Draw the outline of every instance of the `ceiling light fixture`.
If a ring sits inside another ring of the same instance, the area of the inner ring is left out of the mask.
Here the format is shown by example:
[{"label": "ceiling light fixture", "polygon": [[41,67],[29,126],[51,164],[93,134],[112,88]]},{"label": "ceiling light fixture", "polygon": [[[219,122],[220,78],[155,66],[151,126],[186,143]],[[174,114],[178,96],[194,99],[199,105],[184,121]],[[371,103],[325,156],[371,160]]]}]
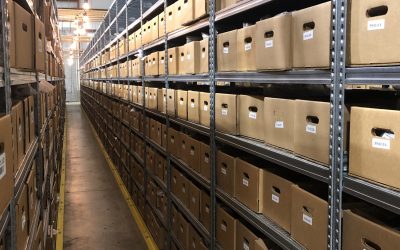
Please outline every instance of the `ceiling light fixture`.
[{"label": "ceiling light fixture", "polygon": [[87,10],[90,9],[90,4],[89,6],[88,0],[84,0],[83,6],[82,4],[83,9]]}]

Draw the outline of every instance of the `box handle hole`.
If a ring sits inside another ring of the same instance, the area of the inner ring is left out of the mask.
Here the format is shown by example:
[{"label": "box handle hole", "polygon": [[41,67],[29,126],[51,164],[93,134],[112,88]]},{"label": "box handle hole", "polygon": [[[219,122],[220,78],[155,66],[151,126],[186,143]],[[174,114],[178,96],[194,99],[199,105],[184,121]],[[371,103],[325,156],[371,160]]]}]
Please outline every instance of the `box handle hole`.
[{"label": "box handle hole", "polygon": [[264,38],[272,38],[274,36],[274,32],[273,31],[269,31],[264,33]]},{"label": "box handle hole", "polygon": [[252,41],[252,37],[248,37],[244,39],[244,42],[247,43],[251,43]]},{"label": "box handle hole", "polygon": [[374,7],[367,10],[366,13],[367,17],[373,17],[382,16],[386,15],[388,11],[388,7],[385,5],[381,5],[383,6]]},{"label": "box handle hole", "polygon": [[308,116],[307,115],[306,120],[308,123],[319,124],[319,118],[316,116]]},{"label": "box handle hole", "polygon": [[381,247],[377,244],[365,238],[362,239],[362,244],[365,249],[370,250],[381,250]]},{"label": "box handle hole", "polygon": [[251,106],[248,108],[250,112],[257,112],[258,110],[258,108],[254,106]]},{"label": "box handle hole", "polygon": [[223,47],[229,47],[229,42],[225,42],[224,44],[223,42]]},{"label": "box handle hole", "polygon": [[246,179],[249,179],[250,178],[249,174],[244,172],[243,175]]},{"label": "box handle hole", "polygon": [[221,106],[222,108],[227,109],[228,108],[228,104],[223,103]]},{"label": "box handle hole", "polygon": [[279,188],[278,188],[274,186],[272,188],[274,192],[280,194],[281,193]]},{"label": "box handle hole", "polygon": [[304,31],[311,30],[315,29],[315,22],[309,22],[304,24],[303,25],[303,29]]},{"label": "box handle hole", "polygon": [[387,139],[393,139],[395,138],[395,134],[392,130],[383,128],[373,128],[372,127],[371,132],[373,136],[381,137]]}]

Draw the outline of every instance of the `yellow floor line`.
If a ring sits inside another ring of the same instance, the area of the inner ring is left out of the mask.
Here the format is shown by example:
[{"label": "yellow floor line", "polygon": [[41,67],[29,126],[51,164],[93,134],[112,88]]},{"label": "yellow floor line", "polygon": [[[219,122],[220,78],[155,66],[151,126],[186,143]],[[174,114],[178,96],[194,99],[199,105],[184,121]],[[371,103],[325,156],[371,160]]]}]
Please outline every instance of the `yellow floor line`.
[{"label": "yellow floor line", "polygon": [[62,159],[60,187],[60,193],[58,210],[57,227],[56,249],[57,250],[62,250],[63,248],[63,241],[64,219],[64,212],[65,190],[65,177],[66,155],[67,129],[66,131],[67,126],[67,122],[65,120],[64,129],[64,135],[63,148]]},{"label": "yellow floor line", "polygon": [[88,119],[90,125],[93,133],[107,162],[114,177],[129,208],[132,216],[137,224],[142,235],[147,245],[148,249],[153,250],[158,250],[158,248],[144,221],[137,208],[129,193],[124,184],[117,170],[110,157],[106,151],[92,124]]}]

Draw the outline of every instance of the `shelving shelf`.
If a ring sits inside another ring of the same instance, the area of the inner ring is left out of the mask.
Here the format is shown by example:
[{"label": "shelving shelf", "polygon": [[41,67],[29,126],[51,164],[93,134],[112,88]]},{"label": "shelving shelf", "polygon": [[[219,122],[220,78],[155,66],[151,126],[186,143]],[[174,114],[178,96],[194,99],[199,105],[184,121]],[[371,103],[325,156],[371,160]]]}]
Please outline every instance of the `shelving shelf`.
[{"label": "shelving shelf", "polygon": [[5,232],[7,228],[10,221],[10,214],[8,208],[3,212],[5,213],[1,214],[0,215],[0,235],[4,235]]},{"label": "shelving shelf", "polygon": [[346,68],[346,81],[345,79],[346,84],[372,84],[377,85],[375,84],[392,85],[400,85],[400,66],[389,66],[387,67],[373,67],[351,68]]}]

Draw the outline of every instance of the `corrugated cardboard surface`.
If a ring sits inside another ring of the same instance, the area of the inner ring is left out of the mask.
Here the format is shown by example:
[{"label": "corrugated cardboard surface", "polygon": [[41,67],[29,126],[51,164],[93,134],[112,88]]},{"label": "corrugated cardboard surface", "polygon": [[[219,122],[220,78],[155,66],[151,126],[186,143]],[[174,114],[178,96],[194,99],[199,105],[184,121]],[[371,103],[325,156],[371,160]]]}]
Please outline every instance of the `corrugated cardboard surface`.
[{"label": "corrugated cardboard surface", "polygon": [[284,13],[274,17],[257,22],[256,27],[256,66],[257,70],[285,70],[291,68],[291,59],[292,55],[291,44],[291,32],[292,18],[291,13]]},{"label": "corrugated cardboard surface", "polygon": [[31,96],[28,98],[29,106],[29,141],[31,144],[36,136],[35,131],[35,116],[34,105],[35,105],[33,96]]},{"label": "corrugated cardboard surface", "polygon": [[[400,33],[398,29],[400,18],[397,11],[400,9],[400,3],[396,1],[364,0],[351,0],[349,34],[350,41],[349,52],[349,64],[356,65],[385,64],[399,64],[400,52],[398,48],[400,44]],[[384,5],[388,8],[387,13],[378,11],[377,16],[373,15],[368,15],[368,11],[373,8],[379,7]]]},{"label": "corrugated cardboard surface", "polygon": [[[293,45],[293,67],[298,68],[310,67],[311,68],[326,68],[330,67],[331,25],[331,1],[324,3],[301,10],[292,13],[293,19],[292,23]],[[305,28],[310,22],[315,24],[313,29]]]},{"label": "corrugated cardboard surface", "polygon": [[246,136],[260,140],[264,140],[264,131],[263,129],[265,125],[264,114],[264,98],[255,96],[239,95],[239,121],[240,127],[239,134],[245,136]]},{"label": "corrugated cardboard surface", "polygon": [[177,74],[184,75],[182,74],[186,74],[187,67],[186,66],[186,50],[185,45],[181,45],[183,46],[178,47],[177,60],[178,58],[178,70]]},{"label": "corrugated cardboard surface", "polygon": [[179,136],[179,147],[177,151],[178,158],[180,158],[183,162],[188,163],[188,159],[189,143],[189,136],[183,133],[180,133]]},{"label": "corrugated cardboard surface", "polygon": [[200,214],[201,212],[200,219],[200,220],[205,228],[210,232],[211,224],[211,217],[210,213],[211,211],[211,203],[209,195],[205,192],[202,192],[201,195],[201,207]]},{"label": "corrugated cardboard surface", "polygon": [[151,41],[158,39],[159,35],[159,20],[157,15],[156,17],[154,17],[151,21]]},{"label": "corrugated cardboard surface", "polygon": [[256,25],[250,25],[252,26],[245,27],[241,29],[237,30],[237,71],[256,71],[256,36],[255,38],[256,30]]},{"label": "corrugated cardboard surface", "polygon": [[178,219],[178,233],[177,237],[180,242],[184,248],[184,249],[188,249],[189,243],[189,224],[186,219],[182,214],[179,214]]},{"label": "corrugated cardboard surface", "polygon": [[[194,4],[194,14],[193,19],[197,19],[204,16],[208,14],[209,7],[208,3],[210,3],[206,0],[193,0]],[[216,1],[215,2],[215,11],[221,10],[220,9],[220,1],[218,0]]]},{"label": "corrugated cardboard surface", "polygon": [[185,66],[186,68],[185,73],[188,74],[198,74],[200,71],[200,59],[201,55],[200,48],[200,42],[198,41],[192,41],[194,42],[187,43],[185,46]]},{"label": "corrugated cardboard surface", "polygon": [[168,73],[172,75],[174,75],[178,74],[179,64],[178,66],[179,58],[179,51],[177,47],[172,48],[168,49]]},{"label": "corrugated cardboard surface", "polygon": [[292,237],[300,243],[306,248],[312,250],[323,249],[327,249],[327,237],[326,237],[328,229],[328,203],[320,198],[306,191],[295,185],[292,185],[292,204],[291,227],[291,231]]},{"label": "corrugated cardboard surface", "polygon": [[177,156],[178,154],[178,149],[180,144],[179,143],[179,133],[175,130],[171,128],[169,128],[168,131],[168,141],[169,139],[167,146],[168,144],[168,153],[169,151],[172,155]]},{"label": "corrugated cardboard surface", "polygon": [[205,92],[201,92],[200,93],[199,111],[200,113],[200,124],[207,127],[210,127],[210,94]]},{"label": "corrugated cardboard surface", "polygon": [[[12,147],[11,149],[13,153],[12,159],[13,161],[12,169],[11,169],[12,173],[13,173],[17,172],[19,164],[18,145],[18,121],[17,123],[18,116],[17,111],[18,113],[18,105],[13,105],[11,111],[11,124],[12,128],[11,132],[12,136]],[[42,111],[40,112],[43,112],[43,108]],[[10,167],[8,167],[9,169],[10,169]],[[6,170],[9,171],[11,171],[10,170]],[[6,131],[8,130],[3,130]],[[5,135],[7,134],[6,132]]]},{"label": "corrugated cardboard surface", "polygon": [[237,30],[233,30],[233,31],[226,32],[224,33],[218,34],[217,39],[217,61],[218,71],[222,72],[225,71],[236,71],[237,69],[237,34]]},{"label": "corrugated cardboard surface", "polygon": [[[15,30],[15,22],[14,18],[9,18],[9,32],[8,36],[9,42],[9,67],[13,68],[14,66],[15,68],[16,58],[16,53]],[[15,15],[14,10],[14,5],[15,5],[14,1],[7,1],[7,8],[9,17],[13,17]],[[45,7],[45,12],[47,9],[45,5]]]},{"label": "corrugated cardboard surface", "polygon": [[183,24],[184,24],[193,20],[194,18],[194,9],[195,1],[193,0],[178,0],[181,2],[182,14],[180,22]]},{"label": "corrugated cardboard surface", "polygon": [[199,109],[200,93],[196,91],[187,91],[188,95],[187,99],[188,103],[187,107],[188,111],[188,120],[195,123],[199,123],[200,120]]},{"label": "corrugated cardboard surface", "polygon": [[188,95],[188,91],[182,90],[177,90],[176,93],[176,98],[177,116],[182,119],[187,120],[188,116],[187,107]]},{"label": "corrugated cardboard surface", "polygon": [[200,142],[201,146],[200,159],[200,173],[202,176],[208,180],[210,179],[210,146],[202,142]]},{"label": "corrugated cardboard surface", "polygon": [[360,249],[396,249],[400,244],[400,233],[396,230],[383,225],[379,223],[379,224],[361,216],[349,210],[345,210],[343,213],[343,250]]},{"label": "corrugated cardboard surface", "polygon": [[200,142],[195,139],[194,139],[189,136],[188,135],[187,142],[188,140],[187,156],[188,165],[194,170],[199,173],[201,172],[200,166],[201,156],[201,146]]},{"label": "corrugated cardboard surface", "polygon": [[16,205],[16,233],[17,249],[25,249],[27,243],[28,233],[28,226],[29,228],[28,221],[28,206],[27,187],[23,185],[23,188]]},{"label": "corrugated cardboard surface", "polygon": [[173,89],[167,89],[167,113],[170,115],[175,116],[175,112],[176,110],[175,106],[176,102],[175,101],[176,95],[176,91]]},{"label": "corrugated cardboard surface", "polygon": [[221,207],[219,205],[217,208],[217,212],[216,233],[216,237],[217,241],[222,248],[223,249],[236,249],[235,246],[236,241],[234,240],[236,236],[236,221],[234,217],[233,217]]},{"label": "corrugated cardboard surface", "polygon": [[35,19],[35,47],[36,45],[35,54],[35,67],[37,71],[44,72],[46,68],[45,67],[45,28],[43,22],[41,22],[36,16]]},{"label": "corrugated cardboard surface", "polygon": [[13,194],[14,189],[13,160],[13,140],[11,119],[10,115],[0,116],[0,131],[2,131],[0,134],[0,156],[1,160],[0,165],[1,169],[0,174],[0,213],[2,214],[11,200]]},{"label": "corrugated cardboard surface", "polygon": [[236,174],[235,168],[236,162],[235,158],[221,151],[217,151],[216,158],[216,166],[217,186],[222,190],[233,197],[235,196],[235,172]]},{"label": "corrugated cardboard surface", "polygon": [[[400,130],[397,125],[400,121],[400,111],[367,108],[353,107],[351,111],[350,133],[349,174],[360,176],[392,187],[400,188],[400,180],[399,176],[400,170],[399,164],[400,158]],[[393,139],[381,137],[380,133],[375,133],[376,129],[384,129],[394,133]]]},{"label": "corrugated cardboard surface", "polygon": [[221,4],[221,9],[223,9],[231,6],[240,1],[241,0],[220,0]]},{"label": "corrugated cardboard surface", "polygon": [[158,105],[157,107],[159,112],[165,113],[166,111],[166,99],[167,101],[166,94],[166,89],[164,88],[162,89],[157,89],[158,93],[157,94],[158,101]]},{"label": "corrugated cardboard surface", "polygon": [[18,158],[18,162],[17,169],[15,169],[15,174],[18,172],[21,165],[22,161],[24,157],[24,123],[23,102],[18,102],[15,106],[17,113],[17,142]]},{"label": "corrugated cardboard surface", "polygon": [[236,165],[235,188],[234,186],[235,193],[235,197],[241,202],[252,210],[256,212],[262,212],[264,195],[263,191],[263,170],[241,159],[237,158],[236,161]]},{"label": "corrugated cardboard surface", "polygon": [[240,249],[259,250],[264,250],[268,249],[264,242],[259,238],[251,231],[248,228],[238,221],[237,223],[236,236],[236,249]]},{"label": "corrugated cardboard surface", "polygon": [[33,36],[33,30],[34,26],[32,22],[32,17],[30,13],[25,10],[19,5],[16,2],[14,5],[15,39],[15,67],[25,69],[34,69],[33,54],[33,40],[32,42]]},{"label": "corrugated cardboard surface", "polygon": [[200,190],[194,183],[190,182],[189,185],[189,205],[188,207],[191,213],[198,219],[200,219],[200,194],[201,196]]},{"label": "corrugated cardboard surface", "polygon": [[[328,165],[329,163],[329,157],[330,113],[330,104],[327,102],[319,102],[300,100],[295,100],[295,118],[294,147],[294,151],[299,154]],[[312,121],[308,120],[311,117],[318,117],[318,125]]]},{"label": "corrugated cardboard surface", "polygon": [[[199,72],[197,73],[208,73],[209,71],[209,61],[208,57],[209,51],[208,53],[209,43],[208,45],[209,39],[207,38],[200,41],[200,54],[199,52],[200,60]],[[205,0],[200,0],[203,1]]]},{"label": "corrugated cardboard surface", "polygon": [[[37,202],[36,185],[36,167],[35,163],[32,163],[32,168],[28,177],[26,181],[26,183],[28,191],[28,199],[29,215],[28,213],[29,219],[29,227],[30,229],[33,225],[33,221]],[[28,233],[31,234],[31,232]]]},{"label": "corrugated cardboard surface", "polygon": [[217,93],[215,103],[215,109],[216,129],[220,131],[226,132],[234,135],[238,134],[239,130],[238,114],[239,100],[236,95],[232,94],[225,94]]},{"label": "corrugated cardboard surface", "polygon": [[164,36],[165,34],[165,26],[164,28],[165,23],[164,12],[161,12],[158,16],[158,25],[159,29],[158,34],[159,32],[159,37]]},{"label": "corrugated cardboard surface", "polygon": [[279,147],[293,151],[294,145],[294,135],[295,101],[286,99],[270,98],[266,97],[264,100],[264,121],[265,119],[264,128],[265,142]]},{"label": "corrugated cardboard surface", "polygon": [[158,60],[159,64],[158,69],[159,67],[159,75],[165,75],[165,54],[164,50],[162,53],[161,50],[158,54],[159,58]]}]

